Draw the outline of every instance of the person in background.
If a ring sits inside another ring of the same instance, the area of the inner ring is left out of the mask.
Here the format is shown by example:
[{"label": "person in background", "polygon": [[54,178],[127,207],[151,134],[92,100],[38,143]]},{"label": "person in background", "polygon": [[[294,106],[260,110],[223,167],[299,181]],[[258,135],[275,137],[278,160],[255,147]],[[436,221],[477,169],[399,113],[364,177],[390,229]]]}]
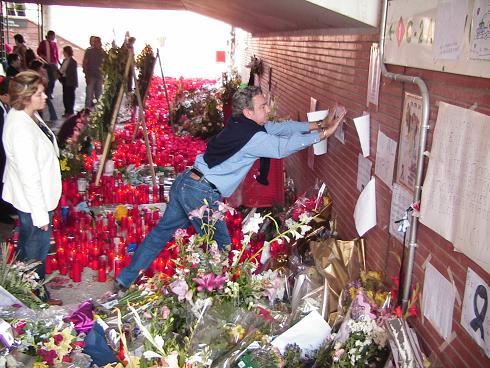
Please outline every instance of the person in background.
[{"label": "person in background", "polygon": [[33,59],[29,64],[28,69],[36,72],[40,74],[43,79],[43,80],[47,81],[48,80],[47,71],[43,62],[37,59]]},{"label": "person in background", "polygon": [[19,55],[14,53],[11,53],[7,55],[7,60],[8,66],[6,72],[6,76],[9,77],[13,77],[19,73],[21,67],[21,63]]},{"label": "person in background", "polygon": [[[206,204],[213,210],[218,210],[218,200],[231,195],[243,180],[256,160],[261,159],[261,177],[267,179],[267,170],[262,171],[262,162],[266,163],[271,158],[283,158],[325,139],[332,135],[346,114],[344,113],[334,120],[335,108],[331,109],[329,116],[321,123],[282,122],[282,123],[267,122],[269,107],[260,87],[247,87],[236,92],[232,98],[233,114],[226,126],[220,133],[209,140],[205,153],[197,156],[193,168],[178,176],[172,186],[169,195],[170,199],[162,218],[138,247],[128,267],[122,269],[114,284],[113,291],[119,294],[130,286],[151,264],[165,246],[173,237],[176,230],[192,225],[198,233],[202,233],[201,219],[190,218],[188,214]],[[221,249],[230,244],[231,240],[224,220],[216,221],[213,238]]]},{"label": "person in background", "polygon": [[102,48],[101,38],[96,36],[90,36],[90,47],[86,49],[83,60],[82,66],[86,81],[86,92],[85,107],[90,108],[94,106],[94,99],[98,100],[102,93],[103,78],[101,69],[105,58],[105,52]]},{"label": "person in background", "polygon": [[26,51],[25,56],[26,65],[29,70],[30,66],[30,65],[33,60],[37,60],[37,57],[34,51],[30,48],[29,47]]},{"label": "person in background", "polygon": [[62,116],[65,118],[72,116],[74,113],[75,95],[75,91],[78,86],[77,61],[73,57],[73,50],[71,46],[64,46],[63,51],[64,59],[60,69],[60,80],[62,84],[63,90],[63,102],[65,110],[65,114]]},{"label": "person in background", "polygon": [[[17,209],[20,223],[18,244],[19,260],[24,261],[34,260],[42,262],[36,270],[41,280],[45,278],[45,261],[49,251],[52,217],[53,212],[58,205],[62,190],[60,167],[58,158],[59,152],[55,136],[37,112],[45,107],[47,97],[44,91],[43,80],[39,74],[31,71],[25,71],[10,80],[9,91],[11,107],[6,120],[2,137],[6,155],[6,164],[3,179],[4,186],[2,193],[3,199],[11,204]],[[51,300],[46,289],[46,295],[40,295],[50,304],[60,304],[60,300]]]},{"label": "person in background", "polygon": [[21,70],[25,70],[27,69],[26,56],[27,46],[25,45],[25,41],[23,35],[19,34],[14,34],[15,45],[12,51],[18,55],[19,55],[21,64]]},{"label": "person in background", "polygon": [[53,96],[52,95],[54,89],[55,83],[59,76],[59,71],[58,69],[60,64],[58,48],[56,41],[56,35],[54,31],[51,30],[47,32],[45,40],[41,41],[37,49],[37,53],[40,58],[42,58],[46,65],[48,76],[48,82],[47,89],[46,93],[48,97],[48,101],[47,101],[50,118],[50,121],[53,122],[57,120],[57,116],[52,101]]},{"label": "person in background", "polygon": [[[2,77],[0,84],[0,197],[3,189],[3,182],[2,180],[4,172],[6,160],[5,152],[1,138],[3,132],[3,128],[6,117],[8,112],[10,108],[9,103],[8,87],[10,78],[8,77]],[[0,198],[0,217],[0,222],[5,224],[14,225],[15,223],[14,219],[10,216],[17,214],[15,208],[9,203]]]}]

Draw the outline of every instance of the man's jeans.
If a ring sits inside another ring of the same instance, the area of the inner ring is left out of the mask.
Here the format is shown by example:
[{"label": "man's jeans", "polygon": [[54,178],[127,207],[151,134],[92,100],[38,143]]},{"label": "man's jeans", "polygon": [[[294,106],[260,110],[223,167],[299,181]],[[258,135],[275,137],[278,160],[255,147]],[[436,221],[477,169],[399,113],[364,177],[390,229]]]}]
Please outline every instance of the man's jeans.
[{"label": "man's jeans", "polygon": [[42,281],[45,277],[45,261],[50,249],[51,224],[53,212],[49,212],[50,223],[47,232],[33,225],[31,214],[23,212],[18,210],[18,214],[20,223],[19,236],[18,242],[19,250],[18,259],[21,261],[25,261],[34,260],[43,262],[35,269]]},{"label": "man's jeans", "polygon": [[93,101],[94,99],[98,100],[100,97],[102,93],[102,86],[103,82],[102,78],[94,78],[90,77],[92,78],[88,78],[86,88],[86,95],[85,106],[86,108],[90,108],[94,106],[94,102]]},{"label": "man's jeans", "polygon": [[[162,218],[139,246],[132,258],[130,265],[122,270],[117,279],[118,283],[127,288],[137,279],[141,272],[147,269],[165,246],[174,236],[175,230],[185,228],[192,224],[198,233],[202,233],[202,220],[198,218],[189,219],[188,213],[204,205],[204,200],[207,200],[210,208],[214,210],[219,209],[216,203],[220,198],[220,194],[207,183],[202,180],[195,180],[190,177],[190,171],[188,170],[176,178],[170,190],[170,200]],[[215,224],[214,238],[220,248],[231,243],[230,237],[225,222],[222,219]]]},{"label": "man's jeans", "polygon": [[54,89],[55,84],[55,80],[49,80],[48,83],[47,89],[47,93],[46,93],[48,97],[47,99],[47,103],[49,115],[49,120],[54,122],[58,118],[55,110],[54,105],[52,100],[53,98],[52,94]]}]

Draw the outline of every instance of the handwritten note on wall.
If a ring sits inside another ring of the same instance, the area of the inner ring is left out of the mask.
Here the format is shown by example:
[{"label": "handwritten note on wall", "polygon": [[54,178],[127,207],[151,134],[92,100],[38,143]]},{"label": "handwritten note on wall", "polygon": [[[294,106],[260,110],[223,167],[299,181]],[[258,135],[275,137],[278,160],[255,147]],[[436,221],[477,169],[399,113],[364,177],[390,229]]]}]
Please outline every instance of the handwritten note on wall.
[{"label": "handwritten note on wall", "polygon": [[452,243],[457,250],[462,252],[490,273],[490,227],[488,223],[490,215],[490,116],[442,102],[440,104],[427,173],[422,192],[421,211],[421,222],[435,231]]}]

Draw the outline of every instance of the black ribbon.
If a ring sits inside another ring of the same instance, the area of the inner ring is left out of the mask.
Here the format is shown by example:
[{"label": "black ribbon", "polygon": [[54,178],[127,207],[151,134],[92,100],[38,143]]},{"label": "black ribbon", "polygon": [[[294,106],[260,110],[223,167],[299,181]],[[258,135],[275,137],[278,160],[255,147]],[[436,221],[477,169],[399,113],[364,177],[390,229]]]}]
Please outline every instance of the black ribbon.
[{"label": "black ribbon", "polygon": [[[473,302],[474,312],[476,317],[470,323],[470,325],[474,331],[480,330],[481,337],[484,341],[484,328],[483,324],[486,315],[488,303],[488,297],[486,288],[482,285],[479,285],[476,289]],[[478,309],[478,297],[481,297],[484,301],[483,307],[480,312]]]}]

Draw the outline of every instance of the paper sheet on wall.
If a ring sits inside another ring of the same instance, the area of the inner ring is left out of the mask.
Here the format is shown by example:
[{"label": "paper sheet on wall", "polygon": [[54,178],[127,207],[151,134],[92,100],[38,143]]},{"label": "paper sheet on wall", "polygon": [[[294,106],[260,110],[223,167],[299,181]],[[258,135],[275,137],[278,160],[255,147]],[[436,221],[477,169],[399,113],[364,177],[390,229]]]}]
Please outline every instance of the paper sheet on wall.
[{"label": "paper sheet on wall", "polygon": [[490,292],[488,284],[470,268],[468,268],[461,318],[461,324],[469,334],[477,343],[481,347],[485,350],[486,355],[490,358],[490,312],[488,309],[488,299]]},{"label": "paper sheet on wall", "polygon": [[398,231],[400,223],[394,223],[397,221],[402,220],[405,213],[412,203],[413,201],[413,194],[405,188],[399,184],[395,183],[393,187],[392,197],[390,213],[390,222],[389,231],[391,235],[392,235],[403,244],[404,233],[399,231]]},{"label": "paper sheet on wall", "polygon": [[[342,121],[337,128],[334,133],[335,138],[341,142],[343,144],[345,144],[345,132],[344,121]],[[337,118],[341,115],[346,112],[346,108],[344,106],[338,105],[336,111],[335,118]]]},{"label": "paper sheet on wall", "polygon": [[[307,160],[307,166],[312,170],[314,170],[314,163],[315,157],[312,146],[311,146],[306,150]],[[317,105],[317,99],[310,97],[310,103],[309,112],[313,112],[316,111]]]},{"label": "paper sheet on wall", "polygon": [[489,22],[490,12],[490,0],[475,0],[473,11],[473,16],[470,40],[470,59],[477,60],[490,61],[490,26]]},{"label": "paper sheet on wall", "polygon": [[443,276],[432,264],[428,263],[425,270],[425,274],[422,299],[422,310],[423,314],[432,324],[436,330],[445,340],[451,335],[453,314],[455,298],[455,291],[452,283]]},{"label": "paper sheet on wall", "polygon": [[421,222],[435,231],[453,244],[455,248],[473,260],[489,273],[490,271],[490,229],[488,223],[490,216],[490,139],[490,116],[442,102],[440,102],[437,120],[426,178],[423,186],[421,206]]},{"label": "paper sheet on wall", "polygon": [[376,155],[375,174],[378,177],[389,187],[391,188],[393,181],[393,173],[394,167],[397,148],[397,142],[387,136],[379,130],[378,132],[377,147]]},{"label": "paper sheet on wall", "polygon": [[468,5],[467,0],[450,0],[448,1],[442,1],[438,3],[436,17],[434,36],[434,44],[432,50],[434,59],[438,60],[439,59],[454,60],[458,59],[462,51],[464,43],[464,31]]},{"label": "paper sheet on wall", "polygon": [[359,236],[363,236],[367,231],[376,225],[376,195],[375,178],[373,177],[369,182],[361,193],[356,204],[354,214],[355,225]]},{"label": "paper sheet on wall", "polygon": [[380,80],[381,71],[380,62],[379,48],[377,43],[373,43],[371,47],[370,54],[370,60],[368,78],[367,103],[368,107],[370,102],[374,104],[374,105],[378,105],[379,92]]},{"label": "paper sheet on wall", "polygon": [[370,152],[370,114],[366,114],[359,117],[353,119],[355,124],[356,129],[358,134],[363,155],[365,157],[369,156]]},{"label": "paper sheet on wall", "polygon": [[357,189],[361,192],[371,179],[372,163],[368,158],[365,158],[362,154],[358,154],[358,164],[357,185]]}]

